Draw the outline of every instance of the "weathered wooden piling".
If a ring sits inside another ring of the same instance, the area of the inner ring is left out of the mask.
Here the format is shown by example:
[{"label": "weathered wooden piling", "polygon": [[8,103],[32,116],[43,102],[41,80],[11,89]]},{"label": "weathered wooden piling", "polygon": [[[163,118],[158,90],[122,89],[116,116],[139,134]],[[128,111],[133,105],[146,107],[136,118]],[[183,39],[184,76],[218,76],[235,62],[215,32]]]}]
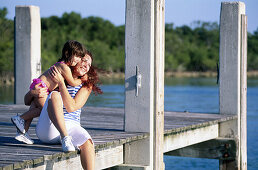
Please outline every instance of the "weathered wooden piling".
[{"label": "weathered wooden piling", "polygon": [[223,122],[222,122],[217,125],[212,126],[201,129],[201,131],[197,129],[185,134],[189,137],[185,140],[181,134],[177,135],[184,139],[180,142],[168,138],[170,137],[165,137],[164,142],[164,148],[169,148],[165,150],[165,155],[169,155],[202,158],[206,158],[219,159],[220,165],[220,169],[247,169],[247,154],[246,133],[247,129],[246,122],[246,102],[247,80],[246,76],[247,66],[247,18],[245,15],[245,4],[241,2],[223,2],[221,5],[220,30],[220,67],[219,76],[220,82],[219,86],[220,92],[220,115],[234,115],[238,118]]},{"label": "weathered wooden piling", "polygon": [[220,28],[220,69],[219,73],[220,77],[220,114],[232,114],[237,115],[238,119],[230,124],[225,125],[221,125],[220,130],[220,137],[226,137],[235,139],[237,145],[236,149],[237,153],[235,161],[220,161],[220,169],[247,169],[247,165],[246,126],[246,93],[247,89],[246,80],[247,82],[246,74],[247,52],[247,28],[245,12],[245,4],[241,2],[223,2],[221,5]]},{"label": "weathered wooden piling", "polygon": [[165,65],[164,67],[165,57],[165,5],[165,1],[163,0],[157,0],[159,1],[154,1],[154,20],[155,18],[154,25],[154,56],[154,111],[154,153],[154,169],[160,170],[165,169],[165,166],[163,161],[164,131],[164,73]]},{"label": "weathered wooden piling", "polygon": [[41,56],[41,22],[40,18],[39,7],[35,6],[16,6],[15,11],[15,58],[15,89],[14,104],[24,104],[24,96],[28,91],[33,78],[37,78],[41,73],[41,60],[40,62]]},{"label": "weathered wooden piling", "polygon": [[144,165],[151,169],[164,169],[163,158],[163,146],[164,124],[164,0],[145,0],[141,1],[133,0],[126,0],[126,42],[125,51],[126,55],[125,78],[125,131],[132,132],[147,132],[151,135],[144,141],[138,141],[132,144],[128,144],[126,147],[125,158],[125,163],[135,165]]}]

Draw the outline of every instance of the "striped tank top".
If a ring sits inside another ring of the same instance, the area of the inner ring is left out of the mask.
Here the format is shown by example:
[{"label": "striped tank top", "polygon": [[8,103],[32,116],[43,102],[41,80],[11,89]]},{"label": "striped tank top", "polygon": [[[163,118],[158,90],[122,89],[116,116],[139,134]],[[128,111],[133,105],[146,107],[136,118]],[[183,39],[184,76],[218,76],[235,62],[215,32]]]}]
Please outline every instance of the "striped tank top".
[{"label": "striped tank top", "polygon": [[[65,120],[74,121],[76,123],[80,124],[80,118],[81,112],[81,108],[73,112],[67,112],[64,106],[63,105],[64,118]],[[73,87],[74,86],[67,85],[67,89],[72,98],[74,98],[77,93],[82,86],[82,85],[77,86]]]}]

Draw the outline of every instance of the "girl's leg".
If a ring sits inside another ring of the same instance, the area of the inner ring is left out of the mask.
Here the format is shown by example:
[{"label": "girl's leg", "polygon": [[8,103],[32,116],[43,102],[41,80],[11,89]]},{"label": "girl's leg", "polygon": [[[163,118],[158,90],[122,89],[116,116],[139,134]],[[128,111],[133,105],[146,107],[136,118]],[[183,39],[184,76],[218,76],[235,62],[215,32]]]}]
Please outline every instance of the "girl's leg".
[{"label": "girl's leg", "polygon": [[24,128],[26,132],[27,132],[33,119],[34,118],[39,116],[41,111],[41,109],[36,107],[35,103],[36,102],[32,101],[31,105],[28,111],[24,113],[21,116],[20,114],[20,118],[22,118],[25,122]]},{"label": "girl's leg", "polygon": [[28,131],[30,125],[33,118],[38,116],[40,113],[40,109],[37,108],[33,100],[31,104],[31,105],[28,111],[24,113],[21,115],[13,116],[11,119],[14,124],[21,133],[24,133]]},{"label": "girl's leg", "polygon": [[95,151],[94,146],[91,140],[89,140],[91,139],[87,140],[84,144],[80,146],[80,157],[82,166],[84,170],[94,170],[95,166]]},{"label": "girl's leg", "polygon": [[63,106],[62,99],[60,93],[56,92],[52,92],[51,99],[48,100],[48,107],[47,109],[50,120],[51,120],[57,129],[60,133],[61,138],[62,138],[68,135],[65,124],[63,113]]},{"label": "girl's leg", "polygon": [[44,98],[35,98],[32,102],[29,110],[21,115],[20,114],[20,118],[22,118],[25,122],[24,128],[26,132],[27,132],[33,119],[33,118],[41,116],[40,115],[40,113],[43,107],[47,97],[42,97]]},{"label": "girl's leg", "polygon": [[34,99],[31,104],[29,111],[26,112],[19,116],[24,120],[27,121],[27,120],[31,120],[31,122],[33,118],[41,116],[40,115],[40,113],[43,107],[47,97],[44,97],[40,98],[34,98]]},{"label": "girl's leg", "polygon": [[21,116],[20,114],[20,118],[24,119],[25,121],[29,120],[33,120],[32,119],[39,116],[40,115],[40,111],[42,111],[38,108],[34,108],[30,107],[30,109],[26,112],[24,112]]},{"label": "girl's leg", "polygon": [[25,123],[24,128],[27,133],[28,131],[30,126],[33,119],[29,119],[25,121]]}]

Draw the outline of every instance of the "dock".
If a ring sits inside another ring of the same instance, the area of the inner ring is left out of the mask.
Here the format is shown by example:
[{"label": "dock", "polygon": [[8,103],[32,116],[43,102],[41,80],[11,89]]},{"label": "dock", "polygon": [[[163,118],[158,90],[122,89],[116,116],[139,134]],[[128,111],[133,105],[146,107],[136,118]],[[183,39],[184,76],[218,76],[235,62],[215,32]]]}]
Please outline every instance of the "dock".
[{"label": "dock", "polygon": [[[81,125],[87,129],[95,141],[96,159],[96,169],[113,168],[117,170],[164,170],[163,154],[188,157],[219,159],[219,170],[234,169],[247,170],[247,141],[246,110],[247,102],[246,98],[247,86],[246,72],[247,68],[247,19],[244,2],[221,2],[220,20],[219,65],[218,71],[219,97],[219,113],[213,114],[165,112],[164,107],[165,33],[165,0],[146,0],[142,1],[126,0],[125,35],[125,97],[124,108],[104,108],[84,107],[83,111]],[[16,132],[9,119],[18,112],[23,112],[29,108],[23,106],[23,99],[33,78],[38,77],[41,73],[41,32],[39,6],[15,6],[15,58],[15,88],[14,105],[0,105],[0,122],[1,129],[0,134],[1,148],[0,159],[1,169],[31,169],[35,170],[46,169],[56,170],[63,169],[70,169],[77,170],[80,165],[80,159],[77,152],[61,153],[61,145],[46,145],[37,140],[34,131],[37,119],[34,121],[30,132],[35,141],[35,145],[26,145],[16,142],[13,138]]]},{"label": "dock", "polygon": [[[53,145],[45,144],[39,141],[35,133],[35,130],[37,119],[33,120],[29,133],[36,143],[32,145],[23,144],[15,140],[16,129],[9,118],[17,113],[22,113],[28,109],[28,106],[18,105],[0,105],[0,170],[9,169],[7,170],[37,168],[45,169],[56,169],[69,165],[69,169],[81,167],[79,156],[77,152],[66,153],[62,152],[61,145]],[[149,136],[149,133],[129,132],[124,132],[124,108],[111,108],[83,107],[82,111],[81,124],[90,134],[94,140],[96,156],[96,169],[103,169],[111,167],[121,166],[125,164],[124,159],[125,152],[130,152],[126,149],[126,145],[143,140]],[[238,118],[234,115],[211,114],[180,112],[165,112],[164,149],[165,154],[187,146],[218,138],[219,125],[223,123],[233,121]],[[188,137],[190,133],[192,136]]]}]

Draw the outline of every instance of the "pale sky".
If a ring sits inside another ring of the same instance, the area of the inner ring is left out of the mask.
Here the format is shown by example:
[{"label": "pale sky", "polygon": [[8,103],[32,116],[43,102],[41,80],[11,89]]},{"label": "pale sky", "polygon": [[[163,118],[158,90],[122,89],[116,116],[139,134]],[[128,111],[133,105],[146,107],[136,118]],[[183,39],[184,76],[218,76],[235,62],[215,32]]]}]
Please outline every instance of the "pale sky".
[{"label": "pale sky", "polygon": [[[97,16],[110,21],[116,25],[121,25],[125,24],[125,4],[126,0],[0,0],[0,8],[7,7],[8,11],[8,18],[13,20],[15,13],[15,5],[34,5],[40,7],[40,13],[41,17],[47,17],[55,15],[60,17],[65,12],[69,13],[73,11],[80,14],[83,17],[93,16]],[[219,23],[220,8],[222,0],[165,0],[165,23],[174,23],[175,26],[179,26],[186,25],[190,26],[193,21],[215,22]],[[248,32],[253,33],[258,27],[258,0],[242,0],[246,6],[246,14],[248,18]]]}]

